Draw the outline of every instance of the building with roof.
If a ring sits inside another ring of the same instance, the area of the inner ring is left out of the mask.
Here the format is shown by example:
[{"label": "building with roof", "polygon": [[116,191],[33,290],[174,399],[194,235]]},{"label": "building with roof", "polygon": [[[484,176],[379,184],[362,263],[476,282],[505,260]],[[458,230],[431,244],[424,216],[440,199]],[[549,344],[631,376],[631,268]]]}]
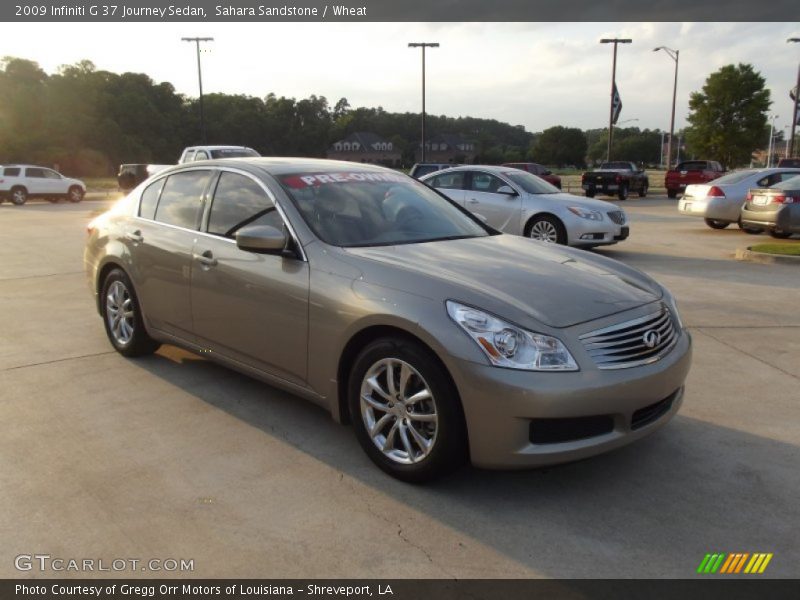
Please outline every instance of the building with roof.
[{"label": "building with roof", "polygon": [[[438,134],[425,142],[425,162],[452,163],[461,164],[474,162],[476,155],[476,145],[472,142],[456,134]],[[421,154],[418,149],[416,156],[418,161]]]},{"label": "building with roof", "polygon": [[334,142],[327,152],[327,158],[332,159],[366,163],[378,164],[390,167],[400,167],[401,153],[399,149],[395,148],[392,142],[372,132],[355,132],[341,140]]}]

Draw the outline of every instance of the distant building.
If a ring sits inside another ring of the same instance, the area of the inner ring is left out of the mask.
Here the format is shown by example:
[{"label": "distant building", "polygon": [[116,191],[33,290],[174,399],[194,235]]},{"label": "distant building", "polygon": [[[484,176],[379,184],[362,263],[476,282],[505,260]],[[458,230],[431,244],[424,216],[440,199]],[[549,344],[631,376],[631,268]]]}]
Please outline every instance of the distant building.
[{"label": "distant building", "polygon": [[341,140],[334,142],[327,152],[327,158],[331,159],[384,165],[390,167],[400,167],[401,152],[393,146],[392,142],[372,132],[355,132]]},{"label": "distant building", "polygon": [[[453,134],[439,134],[430,139],[425,142],[425,162],[452,163],[473,163],[476,156],[476,148],[474,143],[465,139],[459,135]],[[420,160],[421,152],[416,152],[416,160]]]}]

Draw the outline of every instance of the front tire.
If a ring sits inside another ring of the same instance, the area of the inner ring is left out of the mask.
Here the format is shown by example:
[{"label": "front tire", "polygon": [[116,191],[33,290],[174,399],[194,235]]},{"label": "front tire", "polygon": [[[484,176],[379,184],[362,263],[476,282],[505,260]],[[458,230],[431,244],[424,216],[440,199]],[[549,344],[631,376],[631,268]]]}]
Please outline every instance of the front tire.
[{"label": "front tire", "polygon": [[704,220],[707,226],[713,229],[719,230],[724,229],[728,227],[730,223],[728,221],[724,221],[706,218]]},{"label": "front tire", "polygon": [[348,380],[348,404],[356,436],[364,451],[377,466],[393,477],[411,483],[421,483],[443,477],[458,468],[467,459],[467,444],[466,427],[457,391],[439,362],[429,350],[417,342],[400,337],[388,337],[376,340],[364,348],[353,365]]},{"label": "front tire", "polygon": [[120,269],[114,269],[108,275],[103,284],[101,294],[101,310],[107,335],[113,347],[121,354],[127,357],[136,357],[151,354],[159,348],[160,344],[151,338],[147,333],[143,324],[143,316],[132,284],[126,273]]},{"label": "front tire", "polygon": [[21,186],[17,186],[11,189],[11,200],[14,205],[20,206],[25,204],[28,198],[28,194],[27,189]]},{"label": "front tire", "polygon": [[642,198],[646,197],[649,189],[649,187],[648,183],[644,183],[640,189],[638,193],[638,197]]},{"label": "front tire", "polygon": [[84,197],[84,193],[83,189],[78,186],[73,186],[69,188],[67,196],[68,200],[73,203],[77,203],[82,201]]},{"label": "front tire", "polygon": [[561,221],[555,217],[548,215],[544,215],[533,218],[528,224],[525,231],[527,237],[537,240],[555,244],[566,245],[568,241],[566,229]]}]

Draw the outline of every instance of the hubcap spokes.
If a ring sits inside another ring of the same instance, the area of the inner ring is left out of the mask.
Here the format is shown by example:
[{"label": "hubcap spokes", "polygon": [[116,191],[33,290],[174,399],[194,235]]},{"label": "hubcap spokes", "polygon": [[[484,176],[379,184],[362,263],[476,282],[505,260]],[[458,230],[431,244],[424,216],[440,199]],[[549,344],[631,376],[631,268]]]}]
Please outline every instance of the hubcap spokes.
[{"label": "hubcap spokes", "polygon": [[387,358],[377,362],[367,371],[362,382],[360,394],[361,415],[369,436],[377,448],[392,461],[402,464],[415,464],[429,455],[434,445],[438,429],[438,419],[435,400],[428,385],[419,373],[410,364],[398,359]]},{"label": "hubcap spokes", "polygon": [[557,242],[557,232],[554,226],[550,223],[546,221],[539,221],[532,226],[531,231],[531,238],[538,240],[553,243]]},{"label": "hubcap spokes", "polygon": [[134,313],[132,299],[125,285],[119,281],[114,281],[108,289],[108,294],[106,298],[106,311],[109,327],[115,340],[122,345],[128,344],[132,339],[134,331]]}]

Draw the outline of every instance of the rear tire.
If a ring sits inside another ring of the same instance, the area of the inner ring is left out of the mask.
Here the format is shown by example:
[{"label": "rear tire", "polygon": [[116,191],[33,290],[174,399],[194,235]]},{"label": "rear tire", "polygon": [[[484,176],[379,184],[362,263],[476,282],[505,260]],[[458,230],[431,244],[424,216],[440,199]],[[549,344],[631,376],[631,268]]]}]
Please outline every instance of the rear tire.
[{"label": "rear tire", "polygon": [[586,190],[585,192],[585,196],[589,198],[594,198],[596,193],[594,190]]},{"label": "rear tire", "polygon": [[619,187],[617,196],[620,201],[624,201],[627,200],[629,193],[628,186],[624,184]]},{"label": "rear tire", "polygon": [[468,456],[466,426],[458,393],[440,363],[429,349],[412,340],[397,336],[377,339],[363,349],[354,363],[348,378],[348,404],[356,438],[369,458],[383,471],[400,480],[411,483],[421,483],[440,478],[452,472],[464,463]]},{"label": "rear tire", "polygon": [[674,189],[667,189],[667,194],[668,198],[672,199],[676,198],[678,194],[678,190]]},{"label": "rear tire", "polygon": [[719,230],[727,228],[731,223],[727,221],[716,220],[707,218],[703,220],[707,226],[713,229]]},{"label": "rear tire", "polygon": [[773,229],[769,231],[769,233],[773,238],[780,239],[785,239],[789,238],[792,234],[788,232]]},{"label": "rear tire", "polygon": [[16,186],[11,189],[11,202],[15,205],[19,206],[25,204],[28,198],[28,193],[25,187],[20,186]]},{"label": "rear tire", "polygon": [[126,273],[120,269],[113,269],[103,282],[100,299],[102,315],[107,335],[113,347],[122,355],[128,357],[136,357],[151,354],[157,350],[161,344],[153,339],[148,335],[144,326],[142,312],[132,284]]},{"label": "rear tire", "polygon": [[642,198],[646,197],[648,192],[649,187],[648,183],[644,183],[638,193],[639,197]]}]

